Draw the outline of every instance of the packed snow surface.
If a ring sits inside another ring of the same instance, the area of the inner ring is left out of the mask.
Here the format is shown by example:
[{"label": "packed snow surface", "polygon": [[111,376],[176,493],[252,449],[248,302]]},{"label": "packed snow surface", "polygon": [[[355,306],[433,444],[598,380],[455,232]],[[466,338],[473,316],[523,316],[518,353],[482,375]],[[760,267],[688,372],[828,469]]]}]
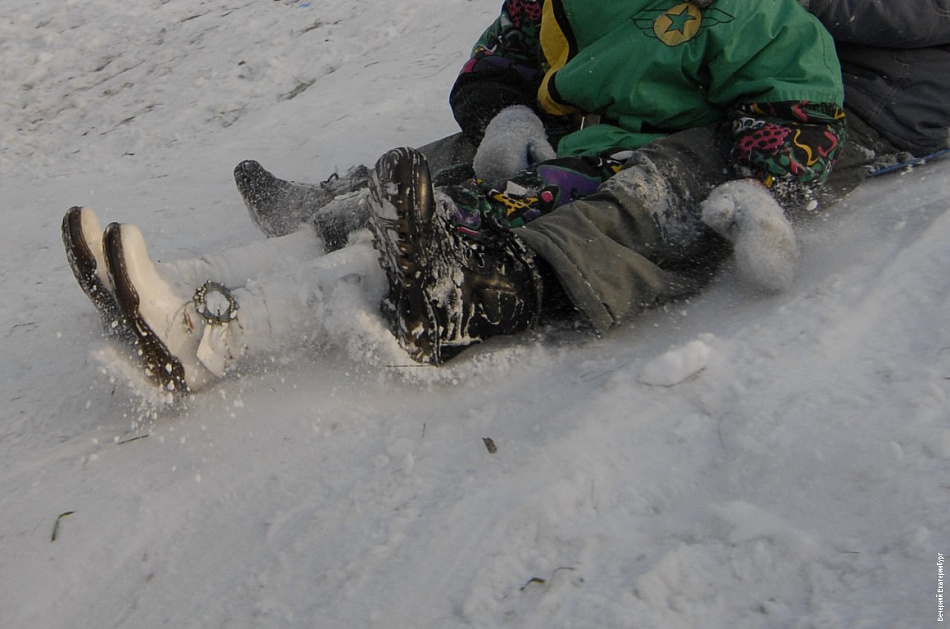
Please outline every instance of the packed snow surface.
[{"label": "packed snow surface", "polygon": [[70,274],[59,235],[60,219],[69,205],[90,205],[103,220],[138,223],[155,258],[173,260],[247,244],[261,238],[235,191],[230,171],[241,159],[254,158],[286,178],[314,182],[399,145],[421,145],[455,131],[446,95],[472,43],[498,10],[498,0],[350,1],[152,0],[131,3],[106,0],[0,0],[0,204],[5,220],[0,245],[0,628],[357,627],[913,628],[938,626],[938,563],[950,550],[950,166],[947,160],[874,180],[798,227],[800,266],[790,290],[774,296],[750,290],[731,266],[699,297],[642,316],[596,340],[582,331],[544,330],[486,344],[439,369],[415,366],[397,352],[375,312],[343,297],[325,312],[332,339],[251,362],[246,369],[176,406],[161,405],[102,336],[95,313]]}]

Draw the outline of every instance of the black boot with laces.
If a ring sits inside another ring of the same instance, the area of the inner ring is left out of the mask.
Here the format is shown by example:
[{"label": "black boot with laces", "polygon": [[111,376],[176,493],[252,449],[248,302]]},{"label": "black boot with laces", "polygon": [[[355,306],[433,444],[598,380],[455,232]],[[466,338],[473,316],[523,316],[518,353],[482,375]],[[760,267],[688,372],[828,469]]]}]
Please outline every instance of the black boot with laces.
[{"label": "black boot with laces", "polygon": [[454,207],[447,197],[436,198],[425,157],[413,148],[393,149],[378,160],[371,180],[369,225],[374,235],[374,245],[380,253],[380,263],[389,280],[389,292],[381,304],[381,310],[396,337],[415,361],[437,365],[455,356],[468,346],[493,336],[517,332],[535,326],[540,312],[542,285],[534,253],[507,230],[497,229],[483,233],[478,241],[457,232],[453,219]]}]

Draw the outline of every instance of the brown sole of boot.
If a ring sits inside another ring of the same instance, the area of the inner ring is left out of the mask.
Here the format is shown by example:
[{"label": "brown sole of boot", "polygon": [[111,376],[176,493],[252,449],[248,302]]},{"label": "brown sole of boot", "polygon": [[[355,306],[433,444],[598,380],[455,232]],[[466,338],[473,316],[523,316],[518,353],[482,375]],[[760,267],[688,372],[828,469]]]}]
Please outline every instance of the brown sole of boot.
[{"label": "brown sole of boot", "polygon": [[112,223],[105,228],[103,246],[108,271],[113,282],[117,303],[126,327],[135,340],[135,357],[141,365],[147,378],[163,389],[179,397],[190,392],[186,381],[184,368],[180,360],[171,353],[165,344],[151,328],[142,316],[139,310],[140,299],[134,285],[130,279],[125,265],[120,223]]},{"label": "brown sole of boot", "polygon": [[77,282],[93,304],[99,315],[106,333],[121,336],[121,313],[117,301],[110,288],[100,278],[98,273],[107,269],[99,269],[99,264],[90,244],[87,240],[83,228],[83,207],[75,206],[69,209],[64,216],[61,227],[62,237],[68,262]]}]

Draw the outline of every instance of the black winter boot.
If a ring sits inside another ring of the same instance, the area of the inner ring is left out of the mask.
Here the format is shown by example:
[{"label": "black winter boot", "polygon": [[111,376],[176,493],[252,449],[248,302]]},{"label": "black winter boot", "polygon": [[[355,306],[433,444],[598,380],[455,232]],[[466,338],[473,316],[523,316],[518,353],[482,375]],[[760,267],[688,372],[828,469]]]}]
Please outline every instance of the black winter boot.
[{"label": "black winter boot", "polygon": [[378,160],[370,186],[370,228],[374,235],[374,245],[380,253],[380,263],[389,280],[389,292],[381,304],[381,310],[396,337],[415,361],[439,365],[472,344],[493,336],[517,332],[537,325],[542,297],[542,284],[533,252],[507,230],[484,231],[478,241],[458,233],[453,220],[454,208],[447,196],[436,199],[425,157],[413,148],[393,149]]},{"label": "black winter boot", "polygon": [[332,204],[334,200],[366,189],[370,176],[369,169],[362,165],[351,168],[342,177],[335,174],[318,185],[307,184],[279,179],[254,160],[245,160],[234,168],[234,178],[238,189],[253,220],[268,237],[282,236],[296,231],[302,223],[314,224],[330,251],[345,246],[349,232],[365,226],[366,218],[357,201]]}]

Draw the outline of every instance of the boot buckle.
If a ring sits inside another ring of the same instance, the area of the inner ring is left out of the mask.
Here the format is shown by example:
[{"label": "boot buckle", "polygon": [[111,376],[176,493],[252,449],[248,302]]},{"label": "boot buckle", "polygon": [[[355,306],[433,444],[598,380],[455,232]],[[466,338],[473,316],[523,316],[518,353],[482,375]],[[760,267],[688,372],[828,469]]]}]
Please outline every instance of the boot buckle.
[{"label": "boot buckle", "polygon": [[217,325],[228,323],[237,317],[238,305],[232,293],[226,286],[209,280],[202,286],[197,289],[193,297],[193,301],[198,314],[202,316],[208,324]]}]

